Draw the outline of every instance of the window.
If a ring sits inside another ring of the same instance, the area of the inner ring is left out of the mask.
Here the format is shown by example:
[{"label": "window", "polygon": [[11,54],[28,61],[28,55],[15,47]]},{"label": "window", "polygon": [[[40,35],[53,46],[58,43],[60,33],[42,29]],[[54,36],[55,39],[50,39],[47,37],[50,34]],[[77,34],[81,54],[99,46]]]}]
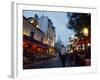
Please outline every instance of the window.
[{"label": "window", "polygon": [[35,32],[31,31],[30,36],[30,38],[34,39],[34,33]]},{"label": "window", "polygon": [[41,39],[41,42],[43,42],[43,36]]}]

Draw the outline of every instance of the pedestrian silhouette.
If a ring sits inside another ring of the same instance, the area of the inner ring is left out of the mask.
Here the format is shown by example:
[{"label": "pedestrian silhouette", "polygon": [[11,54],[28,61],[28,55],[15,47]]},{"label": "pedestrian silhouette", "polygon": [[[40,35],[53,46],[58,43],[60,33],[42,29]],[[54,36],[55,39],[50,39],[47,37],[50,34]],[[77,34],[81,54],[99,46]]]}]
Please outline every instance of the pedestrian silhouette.
[{"label": "pedestrian silhouette", "polygon": [[65,60],[66,50],[64,46],[65,45],[62,45],[61,54],[61,58],[62,66],[65,67]]}]

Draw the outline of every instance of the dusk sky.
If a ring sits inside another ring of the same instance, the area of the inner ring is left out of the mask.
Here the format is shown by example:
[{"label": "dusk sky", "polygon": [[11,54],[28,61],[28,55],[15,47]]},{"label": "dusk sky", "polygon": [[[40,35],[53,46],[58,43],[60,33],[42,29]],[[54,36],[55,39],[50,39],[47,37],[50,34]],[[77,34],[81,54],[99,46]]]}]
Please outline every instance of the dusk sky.
[{"label": "dusk sky", "polygon": [[51,19],[52,22],[55,27],[56,31],[56,42],[58,38],[60,36],[62,42],[67,45],[69,40],[69,36],[70,37],[75,34],[74,32],[66,27],[66,25],[68,22],[67,11],[66,13],[64,12],[54,12],[40,11],[30,11],[32,10],[28,11],[30,10],[25,10],[23,13],[23,14],[26,18],[30,17],[34,17],[34,14],[37,14],[40,18],[42,15],[50,17],[48,18]]}]

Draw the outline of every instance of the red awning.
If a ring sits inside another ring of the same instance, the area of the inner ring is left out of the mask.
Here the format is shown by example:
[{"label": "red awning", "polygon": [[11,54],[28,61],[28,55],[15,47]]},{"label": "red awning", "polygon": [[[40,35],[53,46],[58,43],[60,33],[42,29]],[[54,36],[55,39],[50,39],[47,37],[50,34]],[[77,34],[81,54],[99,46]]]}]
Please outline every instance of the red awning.
[{"label": "red awning", "polygon": [[84,44],[90,43],[90,39],[87,37],[88,38],[80,39],[79,40],[77,44],[81,44],[79,45]]}]

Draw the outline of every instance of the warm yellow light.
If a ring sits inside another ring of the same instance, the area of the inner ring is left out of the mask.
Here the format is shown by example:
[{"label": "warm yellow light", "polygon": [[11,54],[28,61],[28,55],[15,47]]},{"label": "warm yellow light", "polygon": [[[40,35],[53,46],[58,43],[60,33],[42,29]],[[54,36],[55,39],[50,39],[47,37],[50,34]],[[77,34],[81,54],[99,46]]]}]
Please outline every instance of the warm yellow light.
[{"label": "warm yellow light", "polygon": [[86,44],[89,46],[90,46],[90,43]]},{"label": "warm yellow light", "polygon": [[31,19],[30,23],[34,23],[33,19],[32,21]]},{"label": "warm yellow light", "polygon": [[83,43],[83,48],[85,46]]},{"label": "warm yellow light", "polygon": [[29,34],[27,32],[23,32],[23,35],[29,36]]},{"label": "warm yellow light", "polygon": [[86,48],[84,47],[81,49],[84,50]]},{"label": "warm yellow light", "polygon": [[46,43],[47,44],[48,44],[48,40],[44,42]]},{"label": "warm yellow light", "polygon": [[88,28],[83,28],[83,34],[86,36],[88,36],[89,30],[88,32]]},{"label": "warm yellow light", "polygon": [[36,25],[36,28],[39,28],[39,25]]},{"label": "warm yellow light", "polygon": [[79,38],[77,37],[76,35],[75,39]]},{"label": "warm yellow light", "polygon": [[71,53],[73,53],[73,50],[71,50]]},{"label": "warm yellow light", "polygon": [[80,48],[76,47],[77,50]]}]

